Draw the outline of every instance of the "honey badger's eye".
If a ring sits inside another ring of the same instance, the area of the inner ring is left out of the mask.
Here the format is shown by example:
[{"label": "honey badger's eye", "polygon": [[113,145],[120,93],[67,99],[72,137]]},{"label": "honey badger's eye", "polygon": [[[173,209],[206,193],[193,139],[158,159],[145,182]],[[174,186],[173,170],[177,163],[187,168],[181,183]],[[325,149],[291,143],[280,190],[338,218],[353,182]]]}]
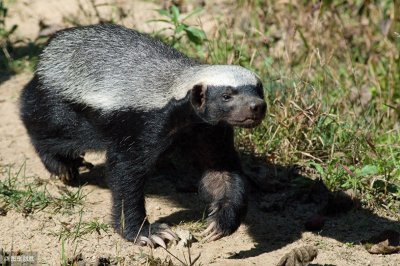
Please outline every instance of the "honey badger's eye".
[{"label": "honey badger's eye", "polygon": [[222,98],[224,101],[228,101],[232,98],[231,95],[227,94],[223,94],[222,97]]},{"label": "honey badger's eye", "polygon": [[261,82],[260,82],[256,85],[256,89],[258,94],[261,98],[264,98],[264,91],[263,86]]}]

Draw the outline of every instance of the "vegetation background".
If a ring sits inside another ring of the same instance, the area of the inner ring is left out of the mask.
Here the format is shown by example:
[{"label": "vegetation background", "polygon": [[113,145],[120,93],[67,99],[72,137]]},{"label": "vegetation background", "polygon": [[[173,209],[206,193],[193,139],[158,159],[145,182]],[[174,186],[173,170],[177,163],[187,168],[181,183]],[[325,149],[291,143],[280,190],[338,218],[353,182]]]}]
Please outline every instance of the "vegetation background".
[{"label": "vegetation background", "polygon": [[[262,125],[254,129],[238,129],[236,141],[246,163],[256,163],[268,169],[271,179],[280,178],[277,169],[296,169],[311,180],[291,178],[291,182],[297,186],[309,186],[313,180],[321,179],[330,191],[350,191],[360,202],[360,207],[394,221],[400,222],[400,0],[328,0],[316,1],[290,0],[182,1],[141,1],[154,3],[158,8],[153,11],[156,15],[145,20],[140,27],[150,34],[167,42],[183,52],[204,62],[215,64],[237,64],[253,70],[261,77],[264,83],[269,113]],[[97,23],[116,23],[134,27],[139,25],[130,21],[133,11],[125,8],[123,1],[78,1],[79,13],[64,15],[60,24],[49,24],[45,21],[38,21],[38,31],[29,36],[20,34],[17,22],[9,12],[11,8],[27,1],[9,0],[0,2],[0,84],[22,73],[32,73],[41,50],[52,33],[61,28]],[[7,178],[0,179],[0,208],[6,210],[12,209],[28,213],[51,206],[56,210],[73,208],[82,198],[81,190],[66,192],[60,196],[48,198],[47,194],[32,194],[39,187],[28,185],[18,185],[18,175],[11,174],[10,165],[0,162],[0,168]],[[107,230],[107,224],[86,222],[87,232]],[[15,162],[14,169],[22,162]],[[63,263],[69,263],[64,257]]]}]

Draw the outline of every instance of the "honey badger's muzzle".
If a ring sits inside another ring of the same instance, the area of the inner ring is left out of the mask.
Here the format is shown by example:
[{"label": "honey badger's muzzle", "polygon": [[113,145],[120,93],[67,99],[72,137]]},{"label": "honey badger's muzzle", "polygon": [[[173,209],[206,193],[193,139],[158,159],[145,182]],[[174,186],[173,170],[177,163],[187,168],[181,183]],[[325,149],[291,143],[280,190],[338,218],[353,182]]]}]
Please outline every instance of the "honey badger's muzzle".
[{"label": "honey badger's muzzle", "polygon": [[243,102],[238,109],[234,111],[231,116],[228,120],[229,123],[235,126],[243,127],[247,128],[254,127],[260,124],[265,116],[266,112],[266,104],[264,100],[256,97],[253,97],[248,100]]}]

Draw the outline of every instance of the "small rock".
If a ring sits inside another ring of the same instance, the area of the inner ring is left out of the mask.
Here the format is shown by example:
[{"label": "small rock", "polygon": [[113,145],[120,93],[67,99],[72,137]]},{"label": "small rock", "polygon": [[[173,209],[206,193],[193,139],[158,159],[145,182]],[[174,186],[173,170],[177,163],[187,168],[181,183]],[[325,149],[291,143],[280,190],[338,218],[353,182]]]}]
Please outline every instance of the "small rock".
[{"label": "small rock", "polygon": [[7,214],[7,210],[5,208],[1,207],[0,208],[0,216],[6,216]]},{"label": "small rock", "polygon": [[110,265],[111,263],[110,259],[108,258],[103,257],[99,257],[98,260],[97,265],[99,266],[103,266]]},{"label": "small rock", "polygon": [[175,230],[175,232],[178,236],[180,239],[177,245],[179,247],[190,247],[192,243],[197,242],[197,240],[192,234],[189,230],[179,228]]},{"label": "small rock", "polygon": [[85,266],[86,264],[84,260],[83,256],[80,252],[79,254],[72,258],[68,258],[68,265],[74,265],[81,266]]}]

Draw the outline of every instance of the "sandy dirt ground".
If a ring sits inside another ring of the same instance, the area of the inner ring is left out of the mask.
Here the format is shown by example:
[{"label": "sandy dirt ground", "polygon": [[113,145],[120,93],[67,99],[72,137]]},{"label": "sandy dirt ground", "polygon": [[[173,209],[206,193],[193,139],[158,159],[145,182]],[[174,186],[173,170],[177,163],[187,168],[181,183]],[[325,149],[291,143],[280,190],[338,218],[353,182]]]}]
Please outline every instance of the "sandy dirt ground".
[{"label": "sandy dirt ground", "polygon": [[[399,222],[389,218],[380,216],[367,210],[358,209],[339,216],[328,219],[322,230],[314,233],[305,231],[304,223],[315,211],[315,205],[301,200],[291,200],[278,210],[262,211],[256,199],[251,198],[249,204],[249,213],[243,225],[232,235],[211,243],[194,242],[191,252],[192,256],[201,253],[199,261],[202,265],[276,265],[282,256],[294,248],[306,245],[311,245],[318,249],[318,255],[311,265],[377,265],[400,265],[400,254],[390,255],[371,255],[365,249],[359,242],[385,229],[400,230]],[[144,247],[138,247],[126,241],[110,228],[107,232],[87,234],[75,240],[70,239],[63,242],[59,237],[60,230],[66,226],[76,226],[80,221],[87,222],[97,220],[104,223],[110,223],[111,198],[101,164],[104,156],[97,154],[89,155],[88,160],[98,164],[90,173],[82,175],[83,191],[86,196],[82,212],[77,211],[72,214],[55,213],[45,210],[26,216],[13,210],[8,211],[5,216],[0,216],[0,247],[4,250],[17,250],[38,252],[38,265],[60,265],[63,253],[68,259],[80,254],[87,265],[96,265],[100,258],[106,258],[113,263],[119,262],[123,265],[136,265],[143,261],[144,254],[151,254],[156,258],[171,258],[176,265],[180,265],[178,261],[160,247],[154,250]],[[18,177],[22,183],[27,180],[42,179],[50,193],[56,193],[65,186],[60,181],[52,179],[33,150],[26,132],[18,116],[18,98],[21,90],[33,75],[29,73],[14,76],[0,84],[0,170],[0,179],[5,180],[8,175],[6,170],[11,166],[11,172],[15,172],[25,163],[25,173]],[[200,219],[205,207],[199,200],[197,193],[178,193],[173,182],[161,178],[154,178],[149,185],[146,202],[149,220],[165,222],[178,229],[180,222],[186,223]],[[9,15],[21,25],[18,33],[26,37],[34,38],[39,33],[38,19],[44,19],[50,24],[62,24],[61,14],[74,13],[76,6],[64,4],[70,1],[38,1],[18,1],[13,8],[18,11]],[[172,245],[168,250],[176,256],[182,259],[188,250]],[[264,201],[271,200],[282,192],[264,194]],[[147,2],[143,4],[151,10],[153,4]],[[73,187],[69,190],[75,191],[79,188]],[[136,21],[146,19],[140,16]],[[139,22],[131,24],[138,26]],[[139,28],[146,30],[145,26]]]}]

